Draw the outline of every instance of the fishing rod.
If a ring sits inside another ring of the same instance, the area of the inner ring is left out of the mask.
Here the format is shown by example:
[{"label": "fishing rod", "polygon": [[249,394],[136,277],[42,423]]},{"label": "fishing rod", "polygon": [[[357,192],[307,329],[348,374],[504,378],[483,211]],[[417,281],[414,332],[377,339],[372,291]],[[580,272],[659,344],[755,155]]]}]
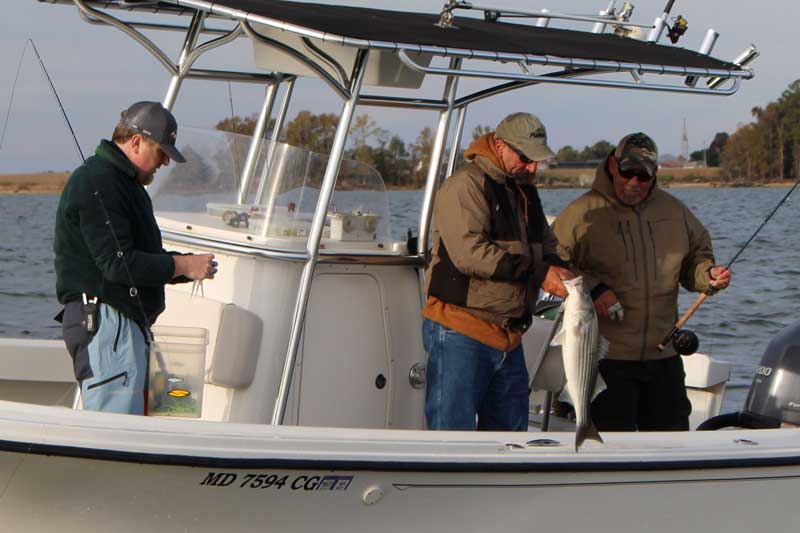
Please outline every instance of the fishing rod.
[{"label": "fishing rod", "polygon": [[[142,320],[142,325],[149,344],[154,344],[154,338],[148,318],[128,264],[124,257],[124,252],[111,222],[111,218],[96,184],[93,178],[89,176],[95,190],[93,194],[97,200],[103,217],[113,239],[116,249],[116,255],[122,262],[126,276],[130,285],[129,294],[136,301]],[[30,37],[28,40],[38,59],[39,63],[62,115],[68,130],[73,140],[78,153],[84,164],[86,160],[78,140],[64,107],[40,54],[33,41]]]},{"label": "fishing rod", "polygon": [[[690,355],[696,350],[698,341],[696,335],[693,334],[689,335],[685,332],[681,332],[680,329],[698,309],[708,297],[718,292],[713,286],[709,286],[695,301],[680,318],[676,323],[672,330],[668,333],[658,346],[659,351],[663,351],[667,344],[672,340],[677,352],[683,355]],[[778,210],[791,196],[800,183],[800,177],[787,193],[769,214],[741,248],[737,252],[725,267],[728,271],[739,257]],[[690,344],[695,348],[690,351],[686,349],[682,351],[678,348],[688,348]]]}]

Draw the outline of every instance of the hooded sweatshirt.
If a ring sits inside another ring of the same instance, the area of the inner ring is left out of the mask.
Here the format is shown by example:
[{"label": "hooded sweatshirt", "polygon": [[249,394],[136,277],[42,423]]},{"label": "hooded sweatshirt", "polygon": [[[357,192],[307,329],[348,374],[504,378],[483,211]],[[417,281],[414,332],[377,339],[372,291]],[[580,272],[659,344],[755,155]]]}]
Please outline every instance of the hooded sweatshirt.
[{"label": "hooded sweatshirt", "polygon": [[551,263],[561,263],[556,254],[556,241],[546,221],[535,185],[521,182],[506,172],[494,147],[494,134],[487,134],[474,141],[465,154],[468,163],[446,180],[437,194],[434,207],[431,260],[426,270],[425,283],[428,300],[423,310],[423,316],[501,351],[511,351],[520,344],[524,329],[516,325],[528,320],[541,283]]},{"label": "hooded sweatshirt", "polygon": [[673,327],[678,317],[677,299],[679,284],[689,291],[705,291],[710,283],[708,270],[714,263],[710,236],[701,223],[683,203],[654,184],[648,197],[635,207],[622,204],[616,196],[606,161],[598,167],[592,188],[565,208],[552,225],[559,242],[559,255],[584,277],[586,287],[595,298],[608,287],[614,292],[624,309],[624,321],[599,320],[600,333],[610,341],[608,359],[640,361],[659,359],[676,355],[670,345],[662,353],[656,346]]}]

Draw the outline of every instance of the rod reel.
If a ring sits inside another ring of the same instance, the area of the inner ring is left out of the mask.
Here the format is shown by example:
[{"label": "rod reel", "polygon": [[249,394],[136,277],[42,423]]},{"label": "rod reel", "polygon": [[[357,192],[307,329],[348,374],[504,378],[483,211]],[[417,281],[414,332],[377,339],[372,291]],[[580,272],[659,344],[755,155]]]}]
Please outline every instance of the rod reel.
[{"label": "rod reel", "polygon": [[672,44],[677,44],[681,37],[685,34],[688,29],[688,21],[681,15],[677,15],[679,16],[673,18],[673,26],[666,26],[668,36]]},{"label": "rod reel", "polygon": [[699,347],[699,337],[692,331],[684,329],[679,329],[674,335],[672,339],[672,345],[677,353],[683,356],[688,356],[696,353]]}]

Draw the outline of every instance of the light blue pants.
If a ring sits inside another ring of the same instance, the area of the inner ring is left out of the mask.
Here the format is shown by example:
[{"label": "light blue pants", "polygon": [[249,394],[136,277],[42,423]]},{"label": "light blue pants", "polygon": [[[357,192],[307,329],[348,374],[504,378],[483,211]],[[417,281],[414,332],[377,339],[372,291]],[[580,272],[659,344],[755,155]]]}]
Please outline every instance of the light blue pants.
[{"label": "light blue pants", "polygon": [[99,312],[99,328],[88,347],[90,365],[93,376],[81,382],[83,409],[128,414],[144,414],[144,402],[145,398],[149,351],[142,332],[136,323],[108,305],[100,303]]}]

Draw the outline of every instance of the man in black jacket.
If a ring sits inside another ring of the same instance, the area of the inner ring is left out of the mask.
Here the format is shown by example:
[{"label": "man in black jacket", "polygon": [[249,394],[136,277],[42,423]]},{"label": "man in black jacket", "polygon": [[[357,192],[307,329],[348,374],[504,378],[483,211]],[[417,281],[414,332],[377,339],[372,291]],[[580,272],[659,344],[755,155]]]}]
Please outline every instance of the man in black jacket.
[{"label": "man in black jacket", "polygon": [[84,409],[133,414],[144,414],[148,362],[147,329],[165,308],[164,285],[171,282],[212,279],[217,269],[213,254],[177,255],[168,253],[162,247],[161,235],[153,213],[150,197],[144,187],[151,183],[157,170],[172,159],[180,163],[186,161],[175,146],[177,123],[171,113],[158,102],[137,102],[123,112],[110,142],[103,139],[92,157],[72,173],[61,196],[56,219],[54,246],[58,300],[65,306],[58,318],[62,321],[64,339],[73,360],[75,375],[80,384]]}]

